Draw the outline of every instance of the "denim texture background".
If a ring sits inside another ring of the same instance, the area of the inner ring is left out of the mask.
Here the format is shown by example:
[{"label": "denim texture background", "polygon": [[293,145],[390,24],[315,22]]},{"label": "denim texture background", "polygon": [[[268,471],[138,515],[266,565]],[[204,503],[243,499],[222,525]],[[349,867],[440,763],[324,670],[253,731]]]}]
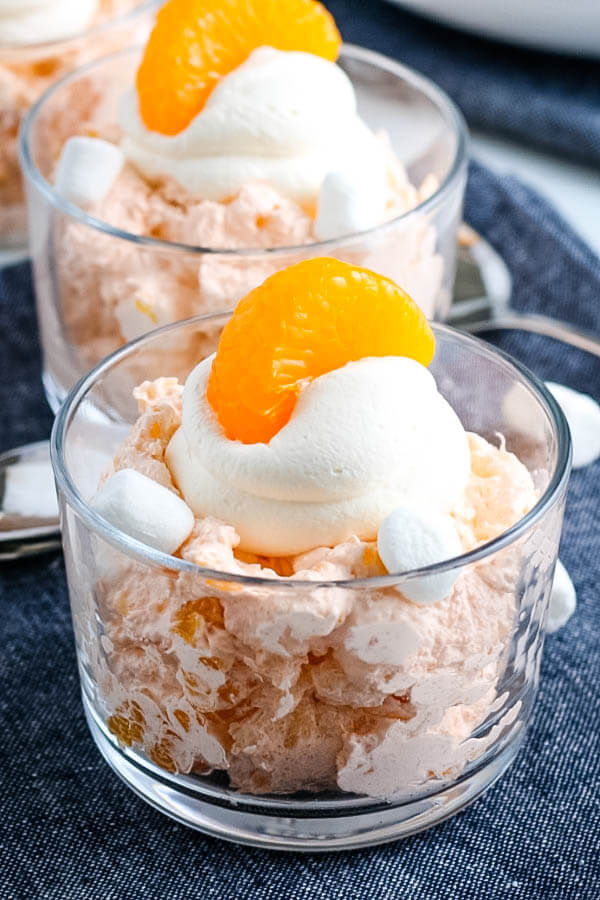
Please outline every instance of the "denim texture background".
[{"label": "denim texture background", "polygon": [[[600,163],[600,60],[589,60],[518,48],[468,35],[421,18],[382,0],[326,0],[325,4],[333,13],[345,41],[369,47],[408,65],[430,77],[446,90],[462,110],[469,124],[561,153],[576,159],[593,163]],[[480,2],[501,4],[501,0],[482,0]]]},{"label": "denim texture background", "polygon": [[[578,589],[579,610],[563,630],[547,638],[535,723],[515,764],[484,798],[458,816],[420,836],[380,848],[336,855],[285,855],[237,847],[198,835],[170,821],[135,797],[106,766],[89,737],[82,712],[62,557],[58,554],[0,568],[0,900],[155,900],[250,898],[254,900],[330,900],[334,898],[435,900],[439,898],[545,898],[565,900],[600,897],[600,776],[599,772],[600,696],[600,522],[599,463],[572,476],[561,555]],[[515,278],[514,306],[560,315],[600,333],[600,262],[542,200],[518,182],[472,166],[467,198],[467,219],[490,239],[507,261]],[[28,265],[21,265],[0,273],[0,395],[2,448],[47,436],[52,422],[40,385],[39,355]],[[501,343],[539,374],[600,396],[600,362],[549,340],[514,334],[502,337]]]}]

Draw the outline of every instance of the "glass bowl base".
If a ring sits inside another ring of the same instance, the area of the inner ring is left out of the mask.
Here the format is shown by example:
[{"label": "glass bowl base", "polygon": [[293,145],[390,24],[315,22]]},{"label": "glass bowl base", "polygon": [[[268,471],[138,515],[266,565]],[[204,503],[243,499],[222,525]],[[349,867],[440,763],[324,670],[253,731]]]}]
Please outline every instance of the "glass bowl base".
[{"label": "glass bowl base", "polygon": [[303,803],[295,810],[293,801],[286,803],[283,797],[279,806],[265,806],[263,798],[241,795],[237,803],[226,790],[219,799],[215,790],[205,791],[200,778],[194,787],[192,778],[177,779],[144,762],[141,756],[119,749],[108,736],[84,694],[83,700],[89,728],[104,759],[132,790],[153,807],[180,823],[214,837],[240,844],[276,850],[315,852],[340,851],[378,845],[408,837],[432,827],[460,811],[480,797],[500,776],[515,758],[523,739],[524,729],[520,729],[513,741],[489,762],[462,780],[423,799],[384,804],[373,799],[365,806],[365,798],[358,798],[354,808],[341,801],[336,815],[334,803],[320,804],[318,794],[310,807]]}]

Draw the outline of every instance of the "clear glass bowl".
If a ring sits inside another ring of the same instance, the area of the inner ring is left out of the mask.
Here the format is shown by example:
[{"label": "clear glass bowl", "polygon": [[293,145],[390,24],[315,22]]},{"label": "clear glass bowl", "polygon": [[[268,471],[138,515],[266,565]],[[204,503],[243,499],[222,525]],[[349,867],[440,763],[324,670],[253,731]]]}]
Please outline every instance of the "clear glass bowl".
[{"label": "clear glass bowl", "polygon": [[[130,391],[141,379],[170,374],[184,380],[193,361],[214,348],[227,316],[220,314],[166,326],[116,352],[79,383],[58,413],[52,437],[52,456],[59,497],[64,548],[85,711],[92,735],[105,759],[133,790],[159,810],[187,825],[228,840],[281,849],[319,850],[346,849],[389,841],[423,830],[458,811],[488,788],[515,757],[530,723],[537,689],[549,594],[557,553],[570,465],[570,438],[563,414],[543,384],[518,364],[481,341],[435,324],[437,351],[431,367],[441,391],[457,411],[465,427],[497,443],[499,432],[533,476],[540,498],[528,514],[501,536],[454,560],[420,571],[341,582],[292,581],[240,576],[202,568],[151,549],[109,525],[88,505],[102,475],[138,413]],[[417,576],[460,568],[476,611],[455,621],[432,658],[427,636],[431,616],[453,616],[448,607],[416,607],[399,596],[396,587]],[[367,628],[375,621],[395,636],[386,659],[349,669],[344,661],[345,629]],[[372,768],[358,764],[351,747],[371,749],[385,738],[383,774],[387,799],[353,792],[361,788],[373,794]],[[379,697],[366,701],[363,691],[377,673]],[[297,612],[304,618],[305,633],[285,630]],[[264,634],[277,635],[282,648],[265,647]],[[268,792],[271,768],[277,775],[278,793]],[[398,684],[409,676],[411,684],[398,695]]]},{"label": "clear glass bowl", "polygon": [[274,271],[311,256],[329,255],[369,267],[390,277],[403,286],[431,317],[443,320],[449,309],[455,272],[457,231],[461,215],[467,163],[465,126],[456,108],[435,84],[381,55],[347,45],[338,60],[356,89],[360,114],[372,129],[386,129],[399,158],[405,162],[410,180],[419,186],[429,174],[434,176],[440,186],[413,210],[377,228],[345,238],[293,247],[219,251],[124,232],[92,217],[60,197],[51,184],[53,170],[65,139],[82,129],[82,98],[87,129],[97,115],[103,134],[116,126],[118,99],[133,82],[139,53],[134,49],[94,63],[66,77],[45,94],[26,119],[21,138],[21,157],[27,183],[31,248],[44,363],[44,382],[50,402],[55,409],[74,382],[112,350],[156,325],[144,312],[149,296],[166,307],[158,324],[233,308],[240,297]]},{"label": "clear glass bowl", "polygon": [[25,250],[27,243],[26,207],[18,153],[18,134],[22,120],[30,107],[50,85],[67,73],[87,62],[142,40],[149,30],[160,0],[119,0],[102,0],[98,20],[83,33],[66,39],[26,45],[13,45],[0,42],[0,81],[2,88],[0,95],[0,249]]}]

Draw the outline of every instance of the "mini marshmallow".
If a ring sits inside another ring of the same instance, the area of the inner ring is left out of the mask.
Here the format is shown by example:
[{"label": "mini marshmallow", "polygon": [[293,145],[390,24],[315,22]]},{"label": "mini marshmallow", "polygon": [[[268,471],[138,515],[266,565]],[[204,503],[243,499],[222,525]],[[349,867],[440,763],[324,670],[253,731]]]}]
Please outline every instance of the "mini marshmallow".
[{"label": "mini marshmallow", "polygon": [[563,626],[573,614],[576,608],[576,592],[572,581],[563,564],[558,560],[556,565],[550,598],[548,614],[545,627],[548,633],[553,633]]},{"label": "mini marshmallow", "polygon": [[194,525],[194,516],[188,505],[173,492],[134,469],[122,469],[110,477],[91,501],[92,508],[113,525],[130,536],[164,553],[171,554],[179,547],[189,535]]},{"label": "mini marshmallow", "polygon": [[149,291],[145,290],[136,293],[133,297],[128,296],[116,305],[114,310],[121,334],[125,341],[130,341],[168,322],[169,318],[165,312],[162,298],[152,295]]},{"label": "mini marshmallow", "polygon": [[336,170],[328,173],[324,180],[319,193],[317,214],[314,225],[314,232],[318,239],[326,240],[360,232],[379,225],[385,217],[386,197],[386,185],[383,177],[366,177],[365,173],[356,170],[340,171]]},{"label": "mini marshmallow", "polygon": [[579,468],[592,464],[600,455],[600,407],[594,399],[586,394],[578,392],[563,385],[547,382],[547,387],[560,405],[567,420],[571,433],[573,449],[573,468]]},{"label": "mini marshmallow", "polygon": [[77,136],[68,139],[63,147],[56,171],[55,184],[56,189],[64,198],[78,206],[85,208],[103,199],[120,173],[125,161],[125,156],[119,147],[109,142],[96,138]]},{"label": "mini marshmallow", "polygon": [[[420,568],[453,558],[461,554],[462,548],[454,525],[450,517],[429,510],[424,512],[408,506],[400,506],[385,518],[379,528],[377,541],[378,553],[389,573],[398,573]],[[448,597],[461,571],[454,570],[410,580],[398,585],[398,590],[410,600],[419,605],[429,605]]]}]

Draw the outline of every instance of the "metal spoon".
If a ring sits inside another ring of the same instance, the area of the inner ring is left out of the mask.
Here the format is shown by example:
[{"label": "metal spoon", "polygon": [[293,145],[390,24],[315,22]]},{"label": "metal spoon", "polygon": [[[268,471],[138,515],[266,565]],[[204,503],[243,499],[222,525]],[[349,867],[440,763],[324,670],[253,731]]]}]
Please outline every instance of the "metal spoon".
[{"label": "metal spoon", "polygon": [[519,330],[549,337],[600,358],[600,338],[573,325],[545,315],[519,312],[509,306],[512,289],[512,279],[506,263],[489,244],[465,225],[461,230],[462,242],[459,246],[454,298],[449,317],[449,323],[455,327],[473,334],[480,334],[495,330]]},{"label": "metal spoon", "polygon": [[14,560],[60,548],[59,516],[49,451],[49,442],[43,441],[8,451],[0,455],[0,560]]},{"label": "metal spoon", "polygon": [[[551,337],[600,357],[600,340],[566,323],[544,316],[518,313],[510,309],[511,277],[505,263],[487,242],[474,233],[467,230],[465,239],[460,247],[454,298],[449,322],[456,327],[475,334],[498,329],[524,330]],[[43,441],[0,454],[0,560],[14,560],[61,548],[59,521],[48,442]]]}]

